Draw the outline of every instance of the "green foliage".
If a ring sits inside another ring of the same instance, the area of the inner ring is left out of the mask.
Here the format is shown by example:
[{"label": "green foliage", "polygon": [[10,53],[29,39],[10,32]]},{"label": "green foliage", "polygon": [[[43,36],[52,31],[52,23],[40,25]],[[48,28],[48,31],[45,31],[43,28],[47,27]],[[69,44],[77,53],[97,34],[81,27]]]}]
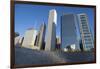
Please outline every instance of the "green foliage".
[{"label": "green foliage", "polygon": [[15,32],[15,37],[19,36],[19,33],[17,32]]}]

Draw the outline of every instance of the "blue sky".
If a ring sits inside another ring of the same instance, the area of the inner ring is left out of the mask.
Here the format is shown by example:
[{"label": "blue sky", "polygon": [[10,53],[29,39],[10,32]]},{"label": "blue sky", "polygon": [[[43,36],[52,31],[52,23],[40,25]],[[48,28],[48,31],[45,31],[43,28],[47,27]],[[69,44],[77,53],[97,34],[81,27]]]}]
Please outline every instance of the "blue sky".
[{"label": "blue sky", "polygon": [[21,36],[24,36],[25,31],[29,28],[36,28],[34,29],[38,30],[40,26],[44,21],[46,25],[47,28],[48,18],[49,12],[51,9],[55,9],[57,12],[57,23],[56,32],[57,36],[60,36],[60,19],[61,15],[66,13],[67,14],[71,13],[75,14],[86,13],[88,17],[89,23],[90,28],[93,35],[94,37],[94,12],[93,8],[87,8],[73,7],[69,7],[65,6],[67,7],[63,6],[53,6],[39,5],[25,4],[15,4],[15,32],[19,32]]}]

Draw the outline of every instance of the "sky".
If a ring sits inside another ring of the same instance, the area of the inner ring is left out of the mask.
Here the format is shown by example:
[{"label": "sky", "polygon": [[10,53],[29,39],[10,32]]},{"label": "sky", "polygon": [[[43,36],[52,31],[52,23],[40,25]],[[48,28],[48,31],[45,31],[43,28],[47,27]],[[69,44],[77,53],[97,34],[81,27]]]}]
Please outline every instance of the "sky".
[{"label": "sky", "polygon": [[60,32],[61,34],[60,27],[61,25],[60,20],[62,19],[60,19],[63,14],[71,14],[69,13],[75,14],[86,13],[88,17],[89,26],[93,36],[94,36],[94,9],[92,8],[74,7],[60,6],[54,6],[40,5],[25,4],[15,4],[15,15],[14,19],[15,17],[15,23],[14,21],[15,25],[15,32],[20,32],[18,33],[22,36],[24,36],[25,32],[28,28],[33,28],[37,30],[39,30],[40,26],[43,22],[47,25],[46,26],[47,28],[48,20],[49,12],[51,9],[55,9],[57,13],[57,21],[56,32],[56,36],[61,36]]}]

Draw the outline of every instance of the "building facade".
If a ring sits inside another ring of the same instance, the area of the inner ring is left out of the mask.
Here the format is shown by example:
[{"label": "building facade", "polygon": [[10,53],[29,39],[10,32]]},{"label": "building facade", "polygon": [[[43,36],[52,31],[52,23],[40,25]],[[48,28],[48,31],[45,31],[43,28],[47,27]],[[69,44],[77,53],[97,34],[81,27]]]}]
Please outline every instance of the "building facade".
[{"label": "building facade", "polygon": [[33,49],[37,49],[39,48],[34,45],[35,43],[36,38],[37,34],[37,31],[35,29],[31,28],[27,29],[27,31],[25,32],[24,39],[22,45],[22,47]]},{"label": "building facade", "polygon": [[86,14],[84,13],[80,14],[78,14],[79,25],[81,38],[82,43],[81,41],[82,45],[83,48],[81,49],[85,50],[89,50],[93,48],[94,48],[93,38],[90,30],[88,22],[88,18]]},{"label": "building facade", "polygon": [[39,48],[43,50],[45,47],[45,40],[44,42],[45,38],[45,36],[46,26],[44,22],[41,26],[37,36],[38,36],[38,40],[37,38],[38,42],[37,40],[37,45]]},{"label": "building facade", "polygon": [[80,50],[79,45],[77,31],[77,26],[76,28],[77,24],[77,18],[75,14],[65,14],[61,16],[61,48],[63,51],[66,47],[67,49],[67,46],[73,46],[74,45],[75,50]]},{"label": "building facade", "polygon": [[54,50],[56,45],[56,29],[57,17],[57,13],[55,9],[53,9],[49,11],[48,25],[46,36],[46,41],[45,50],[48,51]]}]

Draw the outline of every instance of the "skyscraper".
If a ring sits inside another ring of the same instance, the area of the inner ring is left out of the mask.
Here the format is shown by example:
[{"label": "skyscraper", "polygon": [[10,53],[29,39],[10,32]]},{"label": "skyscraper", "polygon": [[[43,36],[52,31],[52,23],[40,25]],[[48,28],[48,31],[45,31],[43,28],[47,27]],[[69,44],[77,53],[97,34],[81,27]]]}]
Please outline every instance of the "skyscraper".
[{"label": "skyscraper", "polygon": [[78,14],[78,18],[79,22],[80,32],[82,44],[83,50],[89,50],[95,47],[94,46],[92,35],[89,27],[88,21],[88,18],[86,14],[84,13],[80,14]]},{"label": "skyscraper", "polygon": [[22,45],[24,38],[25,37],[20,37],[19,43],[22,47]]},{"label": "skyscraper", "polygon": [[31,28],[27,29],[27,31],[25,33],[24,39],[22,45],[22,47],[33,49],[38,47],[35,47],[34,43],[35,45],[35,43],[37,32],[35,29]]},{"label": "skyscraper", "polygon": [[40,28],[39,32],[38,33],[38,38],[37,45],[38,45],[40,49],[44,49],[45,48],[45,44],[44,39],[45,41],[45,33],[46,27],[45,23],[43,23]]},{"label": "skyscraper", "polygon": [[72,45],[75,50],[79,50],[80,49],[79,46],[78,37],[77,33],[77,29],[76,25],[77,27],[77,22],[76,15],[74,14],[65,14],[61,16],[61,48],[63,51],[66,47],[67,49],[67,46],[71,46],[72,48]]},{"label": "skyscraper", "polygon": [[56,26],[57,18],[57,14],[55,9],[53,9],[49,11],[48,25],[48,27],[46,37],[46,41],[45,50],[50,51],[50,50],[54,50],[55,49],[56,41]]}]

